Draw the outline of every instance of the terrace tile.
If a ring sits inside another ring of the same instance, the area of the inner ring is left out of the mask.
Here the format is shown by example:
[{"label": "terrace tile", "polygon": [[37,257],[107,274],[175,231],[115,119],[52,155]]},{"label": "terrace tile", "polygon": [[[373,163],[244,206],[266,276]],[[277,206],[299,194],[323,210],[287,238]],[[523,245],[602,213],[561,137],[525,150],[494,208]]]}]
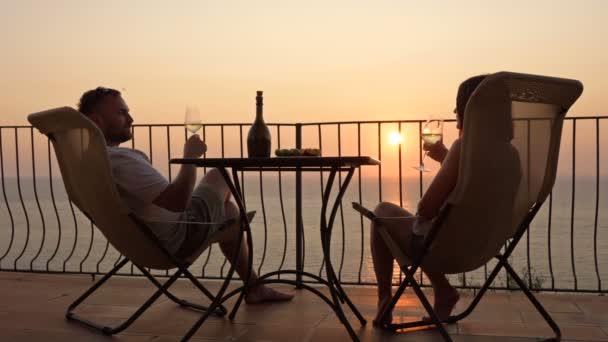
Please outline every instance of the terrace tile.
[{"label": "terrace tile", "polygon": [[[0,272],[0,339],[8,341],[67,341],[71,340],[108,341],[107,337],[82,326],[66,320],[64,316],[67,306],[92,284],[90,275],[59,275]],[[224,317],[211,316],[194,336],[193,341],[233,340],[238,341],[350,341],[349,335],[332,311],[323,301],[308,291],[295,291],[296,297],[289,303],[254,305],[243,304],[233,322]],[[520,291],[489,291],[469,317],[446,327],[454,341],[504,341],[519,342],[534,341],[538,338],[551,336],[551,330]],[[565,341],[608,341],[608,298],[591,294],[562,294],[540,293],[538,298],[559,325]],[[115,325],[125,320],[153,293],[154,288],[145,278],[121,277],[110,281],[78,308],[77,313],[100,323]],[[202,313],[193,310],[182,308],[166,298],[161,297],[133,325],[113,337],[112,341],[177,341],[196,321]],[[432,328],[409,329],[404,332],[394,333],[373,328],[370,323],[375,313],[375,288],[367,286],[353,286],[344,288],[369,324],[361,326],[352,312],[345,307],[346,315],[361,341],[442,341],[441,336]],[[398,302],[394,317],[397,322],[415,320],[426,313],[411,291],[406,291],[404,297]],[[187,281],[180,279],[171,290],[178,297],[205,304],[209,301]],[[473,292],[463,291],[456,310],[463,311],[473,298]],[[212,292],[217,291],[220,283],[212,281],[203,282]],[[271,285],[285,291],[294,291],[289,285]],[[424,290],[432,303],[432,290]],[[235,297],[225,304],[231,310]],[[238,286],[235,281],[230,288]]]}]

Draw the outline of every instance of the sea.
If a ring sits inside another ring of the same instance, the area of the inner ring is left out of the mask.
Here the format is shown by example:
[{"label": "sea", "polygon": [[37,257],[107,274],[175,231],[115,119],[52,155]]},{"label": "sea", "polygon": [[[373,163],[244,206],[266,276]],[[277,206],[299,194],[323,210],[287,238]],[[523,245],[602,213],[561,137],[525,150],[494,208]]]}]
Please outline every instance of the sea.
[{"label": "sea", "polygon": [[[608,177],[600,177],[559,174],[552,193],[538,214],[510,260],[516,271],[535,288],[594,291],[605,290],[608,283]],[[3,177],[0,204],[0,269],[5,270],[99,273],[108,272],[117,262],[121,256],[79,210],[69,202],[61,179],[56,177]],[[432,175],[399,177],[382,176],[374,169],[363,172],[356,172],[338,210],[333,228],[331,247],[331,261],[342,282],[375,284],[369,241],[369,222],[352,209],[351,202],[359,202],[371,209],[381,201],[392,202],[414,212],[421,194],[432,179]],[[295,175],[289,172],[258,173],[250,172],[244,175],[244,188],[247,210],[255,210],[257,214],[251,226],[254,243],[254,269],[259,273],[295,268]],[[327,174],[312,172],[303,174],[302,199],[304,231],[304,271],[324,275],[320,239],[321,193],[327,182]],[[225,276],[229,267],[217,246],[203,253],[190,268],[195,275],[214,278]],[[480,286],[495,263],[491,261],[487,265],[467,274],[449,275],[455,285]],[[514,286],[503,271],[497,280],[497,286]],[[399,270],[395,265],[394,280],[399,281]],[[121,272],[139,272],[127,266]],[[332,196],[338,191],[334,184]]]}]

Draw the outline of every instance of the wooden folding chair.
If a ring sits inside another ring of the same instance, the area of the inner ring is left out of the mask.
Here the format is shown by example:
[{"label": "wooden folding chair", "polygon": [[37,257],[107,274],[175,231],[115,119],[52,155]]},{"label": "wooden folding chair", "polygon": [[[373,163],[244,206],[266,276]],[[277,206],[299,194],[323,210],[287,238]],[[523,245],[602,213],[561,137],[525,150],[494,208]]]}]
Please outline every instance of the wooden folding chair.
[{"label": "wooden folding chair", "polygon": [[581,94],[583,87],[579,81],[507,72],[500,72],[488,76],[478,87],[466,105],[457,184],[433,224],[425,239],[421,254],[415,259],[408,257],[383,227],[388,218],[376,218],[375,214],[353,202],[355,209],[376,222],[380,233],[405,275],[390,304],[382,315],[384,322],[406,288],[411,286],[431,319],[399,324],[386,324],[385,328],[393,330],[429,325],[435,325],[446,341],[452,341],[414,277],[418,268],[445,274],[453,274],[471,271],[483,266],[494,257],[497,264],[467,309],[443,322],[452,323],[463,319],[473,311],[500,271],[504,268],[551,327],[556,336],[549,340],[558,340],[562,337],[559,327],[509,264],[508,259],[552,189],[556,174],[563,120],[568,110]]},{"label": "wooden folding chair", "polygon": [[[186,258],[181,259],[169,252],[151,230],[147,223],[132,212],[121,199],[113,180],[104,137],[95,124],[79,112],[69,107],[62,107],[29,115],[28,119],[32,125],[49,138],[53,145],[65,187],[70,199],[97,227],[117,251],[123,255],[122,260],[67,308],[66,318],[76,321],[109,335],[120,332],[128,327],[162,294],[181,306],[196,309],[223,316],[227,311],[221,304],[221,299],[234,273],[234,266],[231,267],[222,286],[215,296],[207,289],[187,269],[211,243],[217,242],[216,236],[227,233],[227,229],[245,229],[244,224],[235,219],[217,223],[211,222],[195,223],[202,225],[213,224],[221,226],[219,231],[210,237],[206,243]],[[124,322],[114,327],[101,325],[81,317],[73,312],[79,305],[124,266],[130,261],[159,289]],[[177,297],[170,292],[169,288],[182,275],[189,279],[196,288],[213,303],[208,307],[186,301]],[[146,269],[167,270],[178,268],[163,285]],[[249,220],[253,219],[254,211],[247,215]],[[238,251],[233,260],[238,260]],[[185,339],[190,337],[190,332]]]}]

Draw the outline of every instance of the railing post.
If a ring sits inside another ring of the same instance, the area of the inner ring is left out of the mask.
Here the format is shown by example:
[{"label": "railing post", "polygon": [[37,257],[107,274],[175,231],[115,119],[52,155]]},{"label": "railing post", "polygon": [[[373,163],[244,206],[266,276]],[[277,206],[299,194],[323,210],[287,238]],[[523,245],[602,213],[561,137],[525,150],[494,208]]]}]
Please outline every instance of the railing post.
[{"label": "railing post", "polygon": [[[296,168],[296,173],[296,224],[296,269],[298,272],[296,276],[297,288],[301,288],[302,276],[300,272],[304,271],[303,258],[303,230],[302,207],[302,172],[300,168]],[[302,123],[296,123],[296,149],[302,149]]]}]

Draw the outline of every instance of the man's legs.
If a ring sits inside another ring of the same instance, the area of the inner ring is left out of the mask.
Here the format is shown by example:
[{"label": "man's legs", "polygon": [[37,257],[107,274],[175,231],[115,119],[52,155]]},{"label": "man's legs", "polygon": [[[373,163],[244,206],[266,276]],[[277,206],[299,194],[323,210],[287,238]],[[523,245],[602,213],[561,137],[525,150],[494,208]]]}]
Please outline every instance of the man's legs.
[{"label": "man's legs", "polygon": [[[378,227],[372,222],[371,237],[371,247],[373,262],[378,284],[378,316],[388,305],[392,297],[392,285],[393,263],[394,258],[378,231]],[[448,317],[459,298],[457,291],[449,283],[444,274],[438,273],[430,273],[425,271],[433,287],[435,300],[434,303],[434,309],[440,319],[444,319]],[[411,240],[411,225],[413,221],[403,221],[397,222],[393,225],[384,225],[383,228],[388,232],[398,245],[402,246],[402,251],[409,256],[408,250]],[[382,202],[375,208],[374,213],[378,216],[390,217],[401,216],[413,216],[408,211],[396,205],[386,202]],[[376,316],[375,321],[379,320],[381,317]],[[388,317],[392,320],[392,315]]]},{"label": "man's legs", "polygon": [[213,189],[226,203],[230,198],[230,192],[229,188],[219,170],[215,169],[209,169],[201,181],[201,183],[205,184],[207,187]]},{"label": "man's legs", "polygon": [[[231,193],[220,172],[216,169],[211,169],[206,173],[201,182],[215,191],[224,199],[224,208],[226,219],[235,218],[239,217],[239,210],[236,204],[230,200]],[[293,294],[285,294],[276,291],[263,285],[255,285],[258,276],[252,268],[249,279],[249,283],[250,287],[245,301],[250,304],[273,301],[283,301],[293,299]],[[235,233],[223,235],[218,241],[222,252],[232,264],[235,264],[233,258],[238,248],[239,229],[231,229],[228,227],[227,231]],[[241,279],[245,279],[248,269],[249,250],[244,235],[241,244],[241,248],[235,268]],[[235,225],[241,225],[238,221]]]}]

